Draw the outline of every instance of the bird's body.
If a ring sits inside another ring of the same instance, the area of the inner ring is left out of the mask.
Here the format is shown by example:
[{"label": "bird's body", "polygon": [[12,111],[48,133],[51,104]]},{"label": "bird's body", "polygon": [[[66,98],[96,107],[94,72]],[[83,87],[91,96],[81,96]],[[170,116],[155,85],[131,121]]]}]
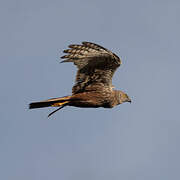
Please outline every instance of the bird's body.
[{"label": "bird's body", "polygon": [[72,49],[64,50],[64,53],[69,53],[61,58],[67,59],[61,62],[72,62],[76,65],[78,69],[76,77],[76,82],[72,89],[72,95],[63,97],[50,99],[45,101],[35,102],[30,104],[30,109],[34,108],[49,107],[49,106],[54,107],[61,107],[50,114],[50,115],[57,111],[65,106],[86,107],[96,108],[98,107],[111,108],[115,106],[124,102],[129,102],[131,101],[127,94],[121,91],[113,90],[114,86],[112,84],[112,79],[113,75],[117,68],[121,65],[121,61],[119,57],[110,51],[99,45],[92,43],[87,42],[83,42],[82,45],[72,45],[68,46]]}]

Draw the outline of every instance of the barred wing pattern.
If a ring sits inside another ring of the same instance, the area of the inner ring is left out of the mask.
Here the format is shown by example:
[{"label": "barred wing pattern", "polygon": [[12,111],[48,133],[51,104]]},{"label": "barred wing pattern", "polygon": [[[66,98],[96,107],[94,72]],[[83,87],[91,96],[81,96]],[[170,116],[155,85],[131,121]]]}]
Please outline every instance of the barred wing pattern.
[{"label": "barred wing pattern", "polygon": [[75,94],[86,91],[97,91],[98,88],[102,89],[105,88],[111,88],[112,90],[112,79],[113,75],[117,68],[121,65],[121,61],[119,57],[107,49],[103,47],[93,43],[87,42],[82,42],[82,45],[76,45],[74,44],[69,46],[70,49],[64,50],[64,53],[68,53],[67,54],[60,58],[65,59],[65,60],[61,62],[72,62],[77,66],[78,70],[76,75],[76,79],[75,84],[72,89],[72,93]]}]

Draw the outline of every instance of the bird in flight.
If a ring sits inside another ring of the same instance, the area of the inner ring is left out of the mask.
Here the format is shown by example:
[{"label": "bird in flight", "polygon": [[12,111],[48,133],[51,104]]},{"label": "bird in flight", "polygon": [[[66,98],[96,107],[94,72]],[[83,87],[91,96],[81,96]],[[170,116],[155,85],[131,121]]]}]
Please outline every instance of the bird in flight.
[{"label": "bird in flight", "polygon": [[72,106],[84,108],[96,108],[101,107],[108,108],[112,108],[117,105],[121,104],[125,102],[131,102],[131,100],[127,94],[119,90],[114,90],[114,86],[112,84],[112,78],[116,70],[121,64],[121,59],[116,55],[109,50],[101,46],[94,43],[88,42],[82,42],[81,46],[76,44],[69,45],[69,49],[63,51],[68,54],[61,57],[63,59],[62,63],[67,62],[73,62],[77,67],[77,71],[75,83],[72,89],[72,95],[63,97],[49,99],[44,101],[30,103],[29,106],[30,109],[36,108],[51,107],[60,107],[49,114],[48,117],[62,108],[66,106]]}]

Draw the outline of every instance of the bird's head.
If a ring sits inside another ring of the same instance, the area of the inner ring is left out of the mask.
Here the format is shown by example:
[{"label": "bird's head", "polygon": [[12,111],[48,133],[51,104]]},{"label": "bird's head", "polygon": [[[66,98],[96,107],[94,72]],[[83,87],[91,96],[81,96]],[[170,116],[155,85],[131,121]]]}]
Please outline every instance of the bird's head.
[{"label": "bird's head", "polygon": [[118,104],[121,104],[125,102],[130,102],[131,104],[131,100],[127,94],[121,91],[117,91],[117,94]]}]

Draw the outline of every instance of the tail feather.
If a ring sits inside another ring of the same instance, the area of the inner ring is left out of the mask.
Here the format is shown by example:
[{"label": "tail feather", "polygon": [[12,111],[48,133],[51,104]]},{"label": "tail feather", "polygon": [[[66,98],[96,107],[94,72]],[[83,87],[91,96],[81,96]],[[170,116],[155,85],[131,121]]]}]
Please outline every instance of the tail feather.
[{"label": "tail feather", "polygon": [[72,96],[64,96],[66,97],[57,98],[49,99],[45,101],[35,102],[29,104],[29,109],[39,108],[50,107],[55,107],[64,106],[68,104],[70,100],[70,97]]}]

